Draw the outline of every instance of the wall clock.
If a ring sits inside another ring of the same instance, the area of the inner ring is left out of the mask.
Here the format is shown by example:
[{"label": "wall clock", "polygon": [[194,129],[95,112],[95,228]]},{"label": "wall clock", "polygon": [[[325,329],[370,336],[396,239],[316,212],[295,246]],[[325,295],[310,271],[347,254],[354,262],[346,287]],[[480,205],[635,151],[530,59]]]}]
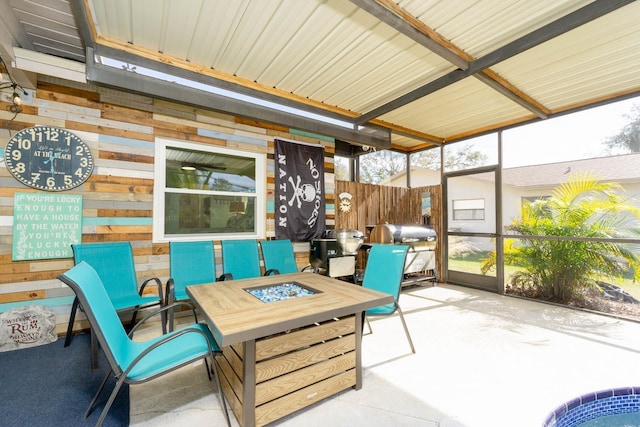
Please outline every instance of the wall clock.
[{"label": "wall clock", "polygon": [[6,166],[13,176],[23,184],[33,188],[48,191],[64,191],[77,187],[86,181],[93,171],[93,159],[89,148],[79,137],[64,129],[48,126],[37,126],[19,131],[7,143],[4,154]]}]

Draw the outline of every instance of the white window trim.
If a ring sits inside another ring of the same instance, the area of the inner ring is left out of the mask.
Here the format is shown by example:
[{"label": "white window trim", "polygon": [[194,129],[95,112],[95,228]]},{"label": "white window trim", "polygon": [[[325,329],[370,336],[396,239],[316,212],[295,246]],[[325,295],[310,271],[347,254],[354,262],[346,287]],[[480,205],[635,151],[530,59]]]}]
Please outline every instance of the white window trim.
[{"label": "white window trim", "polygon": [[[154,243],[160,243],[172,241],[209,240],[236,239],[264,239],[266,235],[266,180],[267,158],[266,154],[254,152],[230,149],[222,147],[200,144],[188,143],[178,140],[156,137],[155,144],[153,218],[153,233],[152,238]],[[166,150],[167,146],[190,150],[205,151],[230,155],[242,156],[255,159],[256,168],[255,191],[256,197],[255,233],[229,233],[193,234],[177,236],[173,235],[169,236],[164,236],[164,224],[166,184]]]}]

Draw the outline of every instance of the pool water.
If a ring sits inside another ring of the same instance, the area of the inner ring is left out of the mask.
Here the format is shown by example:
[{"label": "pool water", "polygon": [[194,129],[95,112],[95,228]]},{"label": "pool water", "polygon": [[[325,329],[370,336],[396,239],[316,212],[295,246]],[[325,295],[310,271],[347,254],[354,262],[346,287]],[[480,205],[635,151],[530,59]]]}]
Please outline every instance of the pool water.
[{"label": "pool water", "polygon": [[575,427],[640,427],[640,412],[634,413],[628,413],[599,417],[580,424]]}]

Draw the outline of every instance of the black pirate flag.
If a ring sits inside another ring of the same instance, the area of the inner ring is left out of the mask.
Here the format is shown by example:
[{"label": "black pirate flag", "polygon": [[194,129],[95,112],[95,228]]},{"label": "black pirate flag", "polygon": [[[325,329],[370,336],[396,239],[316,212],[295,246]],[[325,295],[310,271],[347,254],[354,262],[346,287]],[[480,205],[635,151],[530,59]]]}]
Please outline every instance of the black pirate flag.
[{"label": "black pirate flag", "polygon": [[293,143],[275,139],[275,231],[276,239],[289,239],[296,242],[305,241],[321,237],[325,226],[324,168],[324,152],[322,147]]}]

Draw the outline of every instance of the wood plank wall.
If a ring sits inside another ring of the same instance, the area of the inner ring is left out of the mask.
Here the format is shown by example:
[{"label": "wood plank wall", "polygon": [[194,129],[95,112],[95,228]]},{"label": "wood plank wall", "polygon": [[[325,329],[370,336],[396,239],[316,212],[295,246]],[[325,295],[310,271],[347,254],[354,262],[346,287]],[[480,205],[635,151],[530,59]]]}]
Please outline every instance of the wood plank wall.
[{"label": "wood plank wall", "polygon": [[[441,203],[439,186],[419,189],[405,189],[347,182],[334,182],[333,167],[334,143],[327,139],[289,130],[283,127],[204,110],[166,101],[50,77],[40,77],[33,101],[16,117],[7,110],[8,104],[0,101],[0,146],[4,147],[14,132],[36,125],[49,125],[68,129],[79,135],[91,148],[95,161],[94,173],[86,183],[67,193],[83,195],[83,242],[114,241],[130,241],[134,249],[134,258],[139,282],[151,277],[158,277],[165,283],[169,275],[169,244],[152,242],[154,167],[154,143],[156,136],[267,154],[267,237],[274,237],[274,185],[273,139],[278,137],[290,140],[323,145],[325,150],[326,224],[328,228],[354,228],[365,231],[365,226],[385,221],[391,223],[420,223],[420,193],[431,190],[434,225],[440,236]],[[0,165],[0,312],[19,306],[37,304],[49,306],[56,312],[56,332],[65,333],[73,296],[72,291],[55,278],[72,266],[72,258],[13,262],[11,258],[14,192],[37,192],[22,185],[12,177],[2,161]],[[354,194],[351,213],[335,212],[336,195],[344,191]],[[294,244],[298,266],[302,268],[309,263],[309,245],[303,242]],[[87,328],[84,316],[80,312],[76,328]],[[221,259],[219,242],[215,242],[218,264]]]},{"label": "wood plank wall", "polygon": [[[325,149],[325,169],[327,226],[334,227],[333,165],[334,143],[325,139],[297,133],[285,128],[110,89],[47,77],[40,77],[33,102],[15,117],[7,110],[8,104],[0,101],[0,146],[4,147],[14,132],[36,125],[48,125],[69,129],[82,138],[91,148],[95,161],[94,173],[86,183],[67,193],[83,195],[83,242],[114,241],[130,241],[134,249],[134,259],[140,284],[145,278],[158,277],[165,283],[169,275],[168,243],[152,243],[152,230],[154,171],[154,143],[156,136],[267,154],[267,237],[274,237],[274,182],[273,141],[275,137],[322,145]],[[12,177],[2,161],[0,165],[0,312],[19,306],[35,303],[50,306],[56,313],[58,334],[65,331],[73,295],[72,291],[55,278],[73,265],[72,259],[61,259],[11,262],[13,198],[15,192],[36,192],[20,184]],[[294,247],[298,264],[301,268],[308,264],[309,245],[297,242]],[[216,259],[221,260],[218,241],[216,245]],[[86,323],[80,322],[78,327],[87,327]]]},{"label": "wood plank wall", "polygon": [[[422,194],[429,191],[431,198],[431,225],[439,238],[436,247],[436,266],[438,277],[444,277],[442,267],[443,248],[440,239],[443,234],[443,222],[442,188],[440,185],[411,188],[406,188],[368,184],[344,181],[335,181],[336,206],[335,215],[335,228],[340,229],[354,229],[359,230],[366,234],[366,227],[384,223],[395,224],[423,224],[421,213]],[[343,212],[339,207],[339,194],[346,192],[352,195],[351,208],[348,212]]]}]

